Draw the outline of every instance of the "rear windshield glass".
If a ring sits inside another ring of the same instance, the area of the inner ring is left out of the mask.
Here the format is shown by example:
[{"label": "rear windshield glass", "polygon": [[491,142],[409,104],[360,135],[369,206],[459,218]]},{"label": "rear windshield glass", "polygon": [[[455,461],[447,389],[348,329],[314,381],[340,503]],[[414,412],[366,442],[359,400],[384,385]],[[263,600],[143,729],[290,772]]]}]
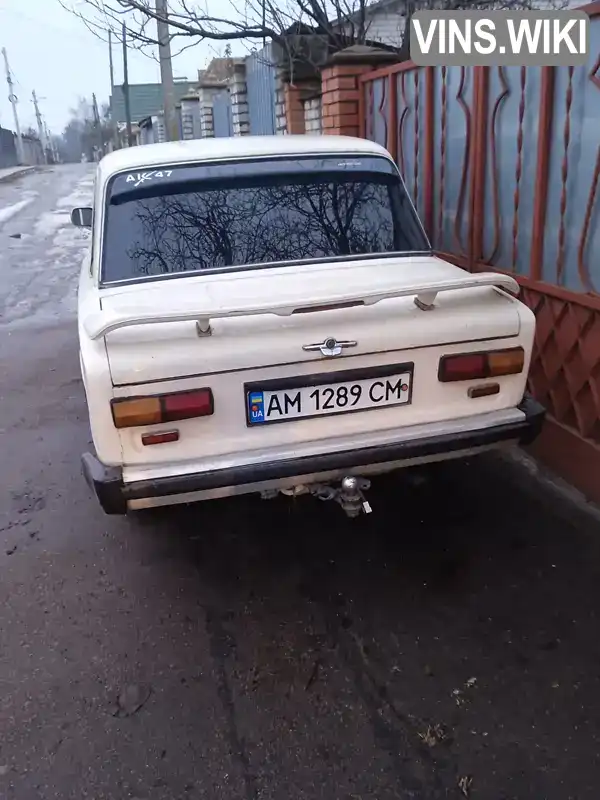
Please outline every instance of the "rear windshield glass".
[{"label": "rear windshield glass", "polygon": [[189,166],[118,175],[109,187],[103,253],[102,282],[108,282],[182,274],[197,271],[216,270],[370,254],[409,253],[428,251],[429,246],[403,185],[392,164],[384,158],[345,159],[333,158],[230,163],[225,165]]}]

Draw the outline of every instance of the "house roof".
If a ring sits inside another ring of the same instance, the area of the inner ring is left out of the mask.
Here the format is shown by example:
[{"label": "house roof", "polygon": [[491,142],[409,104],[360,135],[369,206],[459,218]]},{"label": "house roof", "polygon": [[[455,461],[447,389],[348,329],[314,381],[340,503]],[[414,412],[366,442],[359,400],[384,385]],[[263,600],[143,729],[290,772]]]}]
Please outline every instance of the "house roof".
[{"label": "house roof", "polygon": [[203,86],[209,86],[220,85],[226,82],[232,73],[234,64],[240,62],[240,59],[235,59],[231,57],[219,57],[211,60],[206,69],[198,71],[198,85]]},{"label": "house roof", "polygon": [[[142,119],[159,113],[162,109],[163,105],[161,84],[129,84],[129,91],[131,115],[132,122],[138,122]],[[115,85],[109,101],[111,118],[115,123],[126,122],[124,95],[122,85]],[[193,82],[186,81],[174,82],[175,103],[179,102],[181,98],[190,92],[194,86]]]},{"label": "house roof", "polygon": [[212,138],[150,144],[116,150],[104,157],[99,164],[101,180],[105,181],[116,173],[127,170],[150,169],[177,164],[232,159],[310,155],[342,154],[346,156],[375,155],[390,157],[388,152],[378,144],[366,139],[333,135],[323,136],[299,135],[277,136],[256,136]]}]

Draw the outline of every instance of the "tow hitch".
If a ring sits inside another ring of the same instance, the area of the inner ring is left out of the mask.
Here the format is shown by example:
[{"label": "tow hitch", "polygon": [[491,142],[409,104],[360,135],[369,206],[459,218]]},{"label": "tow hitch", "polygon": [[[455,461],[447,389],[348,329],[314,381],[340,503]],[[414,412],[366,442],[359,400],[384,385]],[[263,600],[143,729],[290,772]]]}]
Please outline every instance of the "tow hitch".
[{"label": "tow hitch", "polygon": [[348,517],[355,518],[363,512],[367,514],[372,513],[372,508],[363,493],[370,488],[371,482],[366,478],[351,476],[345,476],[339,486],[328,484],[299,485],[289,489],[273,490],[266,490],[260,493],[263,499],[272,499],[280,492],[285,495],[294,497],[304,494],[310,494],[323,501],[333,500],[340,505]]},{"label": "tow hitch", "polygon": [[352,476],[348,476],[342,479],[340,487],[338,488],[328,485],[316,485],[310,488],[310,492],[322,500],[334,500],[340,504],[347,516],[353,518],[359,516],[362,511],[367,514],[372,512],[372,508],[364,496],[363,492],[370,488],[371,483],[368,479]]}]

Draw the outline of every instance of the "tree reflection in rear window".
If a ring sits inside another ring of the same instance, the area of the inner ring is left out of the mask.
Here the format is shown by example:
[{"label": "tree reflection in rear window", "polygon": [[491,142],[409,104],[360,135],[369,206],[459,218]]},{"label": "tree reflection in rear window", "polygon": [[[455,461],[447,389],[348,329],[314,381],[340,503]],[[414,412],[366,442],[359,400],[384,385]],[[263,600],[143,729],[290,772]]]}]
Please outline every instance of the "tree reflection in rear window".
[{"label": "tree reflection in rear window", "polygon": [[319,159],[275,160],[177,167],[120,174],[112,179],[108,192],[103,250],[102,283],[208,271],[371,254],[429,252],[429,245],[401,181],[392,163],[381,157],[355,158],[328,157]]}]

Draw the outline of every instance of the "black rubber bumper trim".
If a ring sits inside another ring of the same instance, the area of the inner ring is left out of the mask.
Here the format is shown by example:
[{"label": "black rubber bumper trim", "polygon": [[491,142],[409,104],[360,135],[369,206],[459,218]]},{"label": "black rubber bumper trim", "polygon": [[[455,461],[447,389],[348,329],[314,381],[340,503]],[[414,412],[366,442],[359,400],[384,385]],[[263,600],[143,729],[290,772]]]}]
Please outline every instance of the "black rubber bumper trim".
[{"label": "black rubber bumper trim", "polygon": [[523,400],[518,407],[525,415],[525,427],[519,439],[520,444],[526,446],[532,443],[540,434],[542,430],[546,415],[546,409],[530,395],[526,394]]},{"label": "black rubber bumper trim", "polygon": [[105,467],[89,452],[82,456],[83,471],[87,482],[94,491],[104,511],[109,514],[126,514],[128,500],[167,496],[258,482],[341,469],[350,469],[373,464],[428,456],[515,440],[524,445],[531,444],[540,433],[545,417],[545,409],[527,394],[518,408],[526,415],[522,421],[504,424],[485,429],[433,436],[416,441],[396,442],[355,450],[301,457],[191,474],[145,480],[124,484],[120,469]]},{"label": "black rubber bumper trim", "polygon": [[101,506],[107,514],[126,514],[127,508],[121,469],[113,467],[106,467],[94,456],[90,453],[83,453],[82,458],[82,470],[85,479],[90,488],[94,491]]}]

